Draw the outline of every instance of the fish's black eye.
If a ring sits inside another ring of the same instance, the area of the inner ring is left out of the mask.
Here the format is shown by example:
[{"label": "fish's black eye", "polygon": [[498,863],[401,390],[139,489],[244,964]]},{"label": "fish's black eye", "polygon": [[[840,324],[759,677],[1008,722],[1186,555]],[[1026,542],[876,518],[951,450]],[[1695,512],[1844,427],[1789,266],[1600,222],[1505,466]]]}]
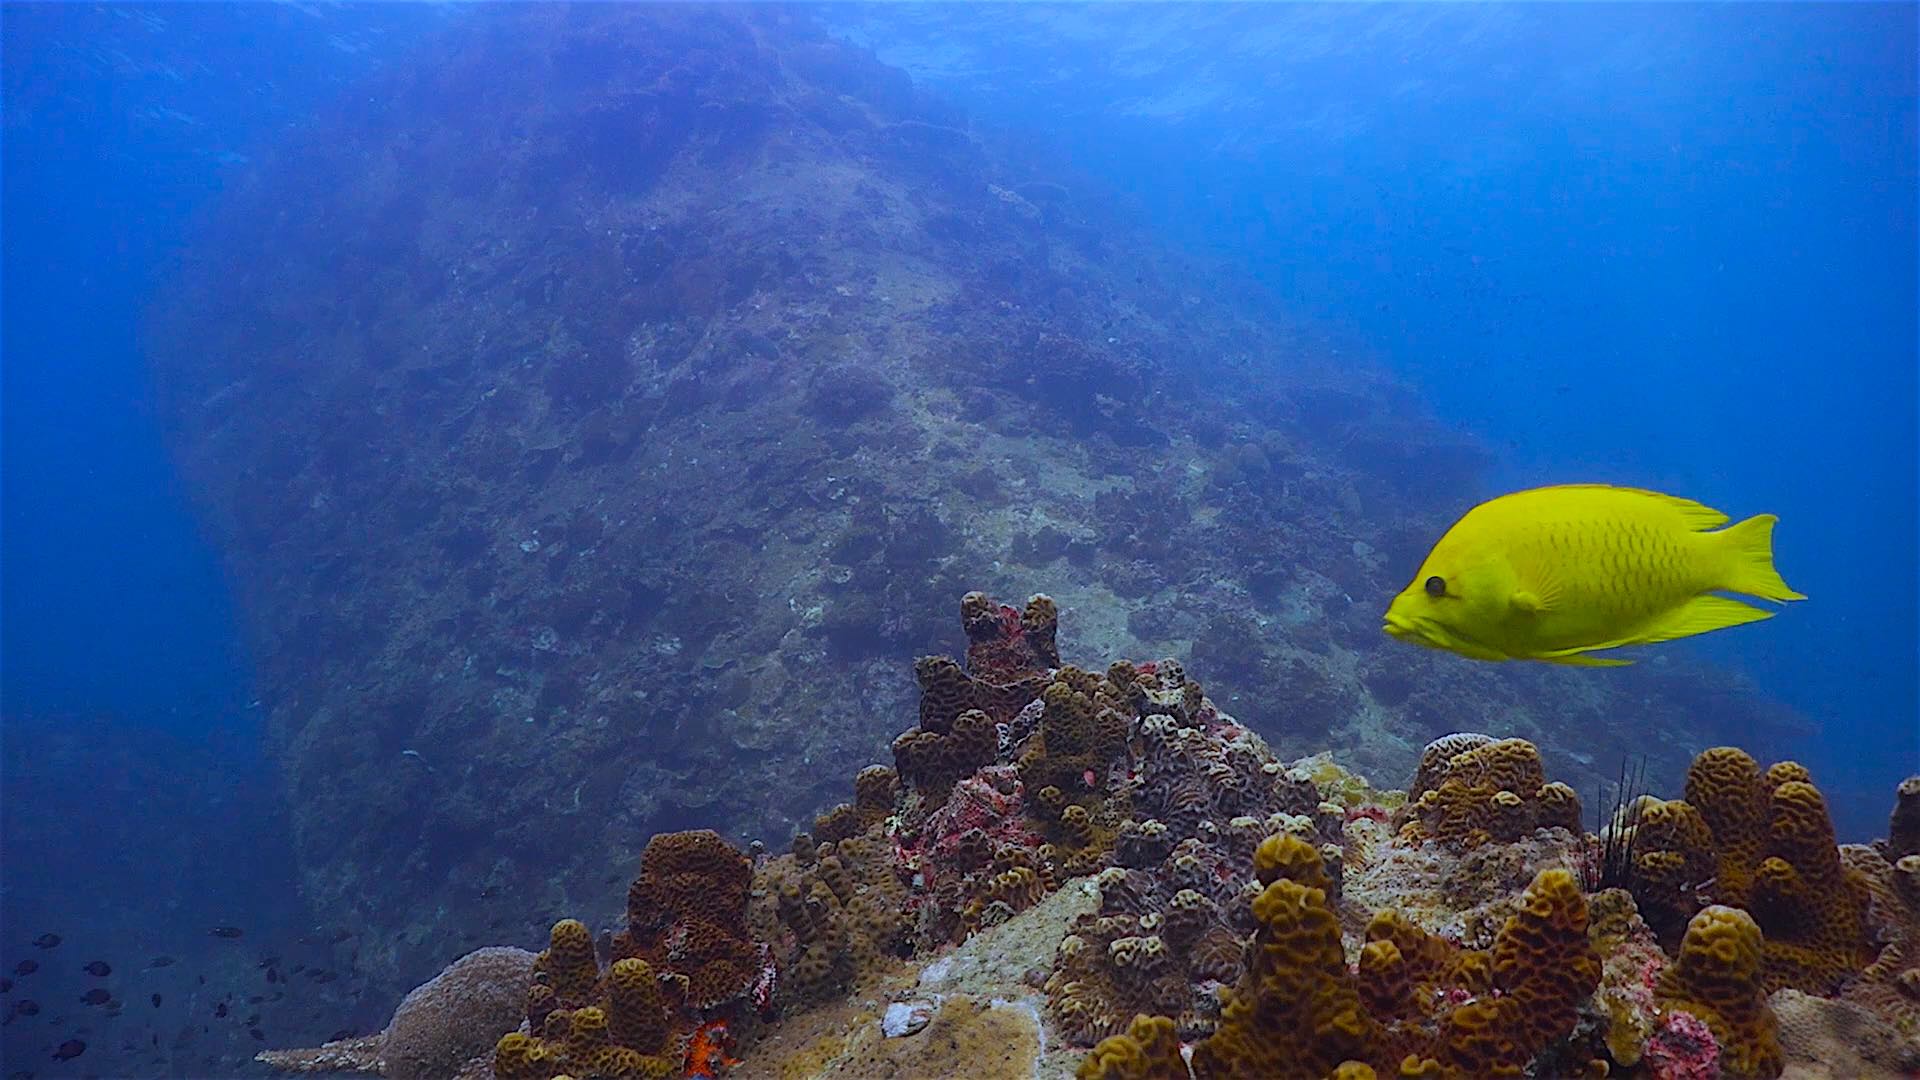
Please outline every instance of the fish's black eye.
[{"label": "fish's black eye", "polygon": [[1424,584],[1425,591],[1431,596],[1440,597],[1446,595],[1446,581],[1438,575],[1427,578]]}]

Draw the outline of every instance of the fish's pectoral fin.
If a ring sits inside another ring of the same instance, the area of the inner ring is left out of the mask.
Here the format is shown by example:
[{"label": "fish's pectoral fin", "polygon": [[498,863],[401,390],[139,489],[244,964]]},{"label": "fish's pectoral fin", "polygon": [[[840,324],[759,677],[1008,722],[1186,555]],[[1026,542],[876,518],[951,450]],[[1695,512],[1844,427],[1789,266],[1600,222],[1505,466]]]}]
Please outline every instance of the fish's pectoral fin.
[{"label": "fish's pectoral fin", "polygon": [[1695,597],[1652,625],[1629,643],[1638,644],[1672,640],[1771,618],[1776,613],[1730,598],[1709,594]]},{"label": "fish's pectoral fin", "polygon": [[1537,590],[1518,590],[1511,595],[1509,603],[1514,611],[1527,615],[1534,615],[1554,610],[1559,605],[1561,591],[1557,581],[1550,579],[1541,583]]}]

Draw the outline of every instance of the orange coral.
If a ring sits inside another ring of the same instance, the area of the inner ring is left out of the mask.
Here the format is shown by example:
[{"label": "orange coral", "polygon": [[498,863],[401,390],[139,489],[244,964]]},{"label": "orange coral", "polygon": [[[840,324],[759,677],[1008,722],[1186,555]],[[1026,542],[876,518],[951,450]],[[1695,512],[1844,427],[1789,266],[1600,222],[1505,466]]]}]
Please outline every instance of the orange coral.
[{"label": "orange coral", "polygon": [[497,1044],[493,1067],[502,1080],[547,1080],[559,1073],[636,1080],[650,1080],[678,1073],[679,1043],[709,1009],[721,1007],[762,986],[769,967],[745,920],[753,866],[746,856],[715,833],[705,830],[655,835],[643,850],[641,872],[628,891],[628,925],[612,941],[616,960],[603,978],[587,926],[569,918],[554,925],[549,947],[535,959],[535,983],[526,997],[530,1035],[509,1035]]},{"label": "orange coral", "polygon": [[613,1042],[647,1053],[656,1053],[665,1046],[670,1032],[666,1005],[653,969],[643,959],[630,958],[617,961],[607,974],[607,988],[609,1036]]},{"label": "orange coral", "polygon": [[883,765],[871,765],[856,775],[854,808],[858,815],[863,830],[885,820],[894,810],[898,784],[896,771]]},{"label": "orange coral", "polygon": [[535,958],[535,981],[549,987],[561,1007],[574,1008],[590,1000],[596,994],[599,971],[590,932],[579,920],[564,919],[551,928],[549,946]]},{"label": "orange coral", "polygon": [[894,739],[893,748],[898,777],[917,789],[942,799],[950,784],[995,761],[998,742],[994,718],[976,706],[975,682],[952,659],[944,657],[922,657],[916,664],[916,677],[921,687],[920,724]]},{"label": "orange coral", "polygon": [[970,592],[961,599],[961,619],[968,638],[967,670],[974,680],[976,706],[989,711],[997,722],[1006,722],[1039,692],[1046,681],[1046,673],[1060,664],[1056,641],[1058,618],[1057,606],[1051,598],[1041,594],[1031,598],[1023,611],[994,603],[985,593]]},{"label": "orange coral", "polygon": [[1365,1060],[1380,1046],[1380,1026],[1367,1011],[1347,972],[1337,916],[1328,908],[1325,891],[1277,874],[1290,869],[1309,879],[1325,879],[1317,851],[1298,837],[1282,835],[1263,845],[1265,873],[1274,875],[1252,906],[1259,927],[1249,952],[1248,970],[1239,987],[1229,992],[1216,1033],[1195,1045],[1192,1061],[1195,1077],[1322,1077],[1348,1060]]},{"label": "orange coral", "polygon": [[1412,842],[1435,839],[1472,848],[1493,841],[1512,841],[1538,828],[1562,827],[1579,832],[1582,812],[1576,794],[1564,784],[1546,781],[1537,749],[1524,739],[1486,740],[1484,736],[1460,734],[1434,741],[1426,750],[1406,807],[1397,815],[1401,837]]},{"label": "orange coral", "polygon": [[[1717,860],[1713,836],[1698,808],[1686,801],[1643,797],[1627,816],[1633,822],[1629,845],[1632,890],[1637,903],[1650,922],[1678,926],[1697,907],[1696,892],[1702,884],[1714,878]],[[1616,822],[1615,828],[1629,828],[1626,822]]]},{"label": "orange coral", "polygon": [[1657,804],[1664,832],[1643,831],[1635,841],[1636,893],[1651,914],[1666,908],[1687,909],[1689,885],[1674,893],[1674,881],[1701,883],[1699,835],[1683,807],[1693,807],[1710,834],[1713,857],[1713,898],[1748,910],[1764,934],[1762,975],[1769,991],[1789,987],[1825,994],[1872,960],[1867,922],[1868,890],[1864,877],[1842,865],[1825,801],[1801,765],[1785,761],[1763,771],[1750,755],[1729,746],[1702,751],[1689,770],[1684,804]]},{"label": "orange coral", "polygon": [[1530,1056],[1573,1028],[1577,1008],[1591,996],[1600,981],[1600,961],[1588,938],[1589,913],[1585,897],[1572,874],[1559,868],[1542,871],[1522,896],[1522,910],[1509,918],[1497,937],[1492,951],[1492,972],[1496,984],[1508,992],[1501,1000],[1510,1003],[1523,1033],[1516,1040]]},{"label": "orange coral", "polygon": [[1744,910],[1717,905],[1705,908],[1691,920],[1676,959],[1660,976],[1655,993],[1663,1015],[1677,1011],[1689,1012],[1708,1024],[1721,1048],[1723,1067],[1737,1077],[1778,1077],[1784,1067],[1777,1022],[1768,1006],[1762,980],[1762,936],[1760,928]]},{"label": "orange coral", "polygon": [[1716,855],[1715,891],[1724,903],[1745,906],[1754,866],[1759,862],[1767,833],[1767,787],[1758,765],[1750,755],[1734,747],[1715,747],[1699,753],[1689,769],[1685,785],[1685,801],[1696,808],[1712,833]]},{"label": "orange coral", "polygon": [[[1579,1009],[1599,982],[1600,962],[1587,937],[1587,904],[1572,874],[1556,867],[1538,874],[1487,954],[1464,950],[1433,938],[1393,914],[1374,919],[1357,974],[1349,974],[1344,963],[1337,918],[1328,906],[1325,891],[1307,883],[1326,878],[1317,850],[1297,837],[1281,835],[1263,842],[1256,866],[1268,883],[1253,907],[1259,924],[1246,975],[1229,997],[1217,1031],[1194,1047],[1195,1077],[1321,1077],[1342,1066],[1397,1069],[1402,1077],[1454,1078],[1519,1075],[1544,1049],[1573,1030]],[[1483,994],[1452,1007],[1435,989],[1454,977],[1469,980]],[[1420,1014],[1428,1008],[1439,1011],[1431,1028]],[[1437,985],[1414,987],[1429,978]]]},{"label": "orange coral", "polygon": [[1086,793],[1090,788],[1086,775],[1092,773],[1095,787],[1103,783],[1109,764],[1125,752],[1128,722],[1133,712],[1112,683],[1070,666],[1062,668],[1040,696],[1044,706],[1037,733],[1019,762],[1021,778],[1030,791],[1051,787],[1067,793]]},{"label": "orange coral", "polygon": [[1842,867],[1826,802],[1813,784],[1791,779],[1772,791],[1768,855],[1756,869],[1749,908],[1766,936],[1763,970],[1768,991],[1789,987],[1825,993],[1872,961],[1866,926],[1867,888],[1863,879]]},{"label": "orange coral", "polygon": [[1169,1018],[1136,1015],[1125,1033],[1112,1036],[1100,1042],[1076,1069],[1076,1080],[1186,1080],[1188,1071],[1180,1053],[1180,1042],[1173,1023]]}]

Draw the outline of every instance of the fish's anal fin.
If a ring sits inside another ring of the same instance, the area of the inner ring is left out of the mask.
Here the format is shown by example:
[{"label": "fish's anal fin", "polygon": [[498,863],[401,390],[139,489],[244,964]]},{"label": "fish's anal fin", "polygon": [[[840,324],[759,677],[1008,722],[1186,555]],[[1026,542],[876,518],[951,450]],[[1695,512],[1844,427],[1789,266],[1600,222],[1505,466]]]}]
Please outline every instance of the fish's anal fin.
[{"label": "fish's anal fin", "polygon": [[1695,597],[1655,623],[1644,632],[1634,638],[1631,644],[1651,643],[1672,640],[1771,618],[1775,612],[1722,596],[1708,594]]},{"label": "fish's anal fin", "polygon": [[1630,665],[1635,662],[1631,660],[1588,656],[1578,652],[1559,655],[1542,656],[1538,658],[1546,662],[1572,666],[1595,667],[1617,667]]}]

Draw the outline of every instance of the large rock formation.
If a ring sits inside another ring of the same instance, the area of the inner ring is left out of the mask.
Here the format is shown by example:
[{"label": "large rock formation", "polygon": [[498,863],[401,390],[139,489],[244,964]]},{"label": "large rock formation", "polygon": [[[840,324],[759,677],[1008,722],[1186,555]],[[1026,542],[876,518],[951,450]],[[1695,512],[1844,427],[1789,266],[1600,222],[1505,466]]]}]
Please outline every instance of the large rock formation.
[{"label": "large rock formation", "polygon": [[[699,824],[780,844],[909,722],[917,695],[903,659],[950,648],[951,598],[976,585],[1019,596],[1045,588],[1072,614],[1089,655],[1191,655],[1215,697],[1290,753],[1329,746],[1367,768],[1402,775],[1434,734],[1465,728],[1537,738],[1575,726],[1581,760],[1555,765],[1569,779],[1611,770],[1648,724],[1710,723],[1701,673],[1591,674],[1467,664],[1384,640],[1379,608],[1473,491],[1481,451],[1427,420],[1415,395],[1376,373],[1335,367],[1255,301],[1158,248],[1029,152],[990,148],[952,111],[918,96],[906,77],[771,10],[546,6],[482,11],[300,130],[215,214],[155,315],[161,410],[210,527],[225,545],[254,645],[271,736],[287,772],[306,887],[322,910],[378,929],[360,962],[404,987],[458,948],[454,927],[532,942],[553,910],[614,910],[630,864],[653,831]],[[1631,724],[1606,688],[1636,680]]]}]

